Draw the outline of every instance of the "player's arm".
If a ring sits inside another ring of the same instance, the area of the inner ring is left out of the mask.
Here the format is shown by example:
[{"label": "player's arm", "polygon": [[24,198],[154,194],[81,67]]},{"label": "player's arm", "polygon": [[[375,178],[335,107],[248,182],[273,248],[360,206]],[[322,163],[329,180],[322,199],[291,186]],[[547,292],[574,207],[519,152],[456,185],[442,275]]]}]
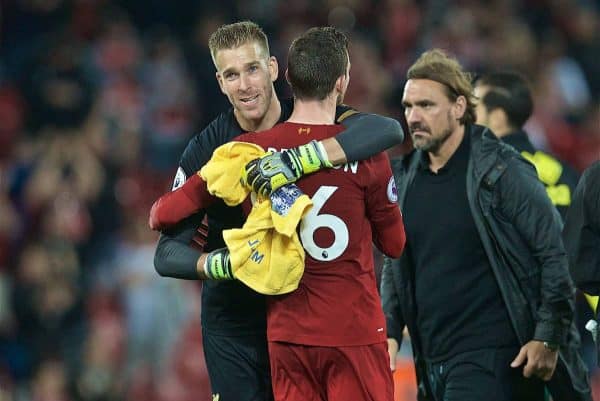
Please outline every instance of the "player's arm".
[{"label": "player's arm", "polygon": [[161,233],[155,252],[154,259],[154,265],[158,274],[164,277],[169,277],[192,280],[202,279],[201,275],[197,267],[198,261],[202,253],[198,250],[190,246],[196,232],[196,228],[200,223],[202,214],[188,218],[172,228]]},{"label": "player's arm", "polygon": [[170,230],[161,233],[154,256],[154,263],[156,271],[160,276],[192,280],[233,280],[228,248],[223,248],[207,253],[203,253],[190,246],[198,224],[193,217],[181,222]]},{"label": "player's arm", "polygon": [[343,123],[346,129],[335,137],[319,141],[313,141],[301,146],[280,152],[271,153],[249,163],[242,173],[242,181],[259,193],[267,195],[276,189],[286,184],[294,182],[304,175],[315,172],[323,168],[354,161],[363,160],[403,141],[404,133],[398,121],[394,119],[374,114],[357,113],[353,109],[349,109],[337,118],[336,122]]},{"label": "player's arm", "polygon": [[[153,230],[173,230],[173,235],[162,234],[159,240],[159,245],[155,254],[155,264],[157,272],[161,275],[179,278],[204,280],[209,279],[233,279],[228,249],[223,248],[207,253],[197,254],[191,247],[181,248],[180,243],[190,243],[192,239],[187,230],[176,230],[176,225],[210,205],[216,198],[209,194],[205,182],[198,174],[194,174],[182,187],[164,195],[155,202],[150,212],[150,225]],[[195,270],[191,270],[195,260]],[[181,240],[178,240],[177,236],[181,236]],[[196,231],[192,230],[192,236]],[[194,228],[198,224],[193,224]]]},{"label": "player's arm", "polygon": [[400,124],[396,119],[375,114],[357,112],[347,106],[338,106],[336,113],[336,122],[345,125],[345,130],[335,136],[322,141],[330,161],[334,165],[340,165],[349,162],[364,160],[403,142],[404,138],[404,133]]},{"label": "player's arm", "polygon": [[193,174],[182,186],[170,192],[163,195],[153,203],[150,213],[149,222],[150,228],[154,230],[165,230],[175,225],[190,216],[210,206],[216,199],[208,191],[206,183],[198,174]]},{"label": "player's arm", "polygon": [[[204,215],[204,209],[197,212],[169,229],[162,232],[155,251],[154,263],[156,271],[162,276],[186,279],[230,279],[231,277],[228,267],[228,252],[223,249],[216,250],[208,254],[204,254],[190,246]],[[227,141],[219,127],[224,125],[219,122],[223,119],[221,115],[189,142],[181,158],[180,165],[175,178],[174,189],[176,189],[186,181],[187,176],[193,177],[198,170],[210,159],[213,150]],[[163,213],[162,218],[175,220],[178,216],[165,216]],[[186,207],[194,207],[193,197]],[[167,208],[164,213],[175,213],[172,208]],[[203,195],[194,194],[201,197],[199,203],[204,199]]]},{"label": "player's arm", "polygon": [[396,355],[400,347],[405,323],[400,305],[400,299],[394,281],[392,270],[400,268],[398,259],[392,259],[385,256],[382,272],[380,290],[384,314],[386,319],[388,350],[390,361],[390,367],[393,372],[395,368]]},{"label": "player's arm", "polygon": [[379,250],[389,257],[398,258],[402,254],[406,241],[406,237],[401,213],[397,203],[397,190],[388,157],[385,153],[381,153],[373,158],[373,162],[369,167],[371,179],[367,192],[366,205],[367,217],[371,224],[373,241]]}]

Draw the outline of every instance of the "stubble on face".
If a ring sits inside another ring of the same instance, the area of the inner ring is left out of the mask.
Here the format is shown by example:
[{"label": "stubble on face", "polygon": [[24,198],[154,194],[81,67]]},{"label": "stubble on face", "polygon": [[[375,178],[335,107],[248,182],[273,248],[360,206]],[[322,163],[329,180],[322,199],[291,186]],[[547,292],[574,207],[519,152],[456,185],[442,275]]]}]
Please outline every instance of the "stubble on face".
[{"label": "stubble on face", "polygon": [[[416,122],[409,125],[409,130],[414,148],[427,152],[433,153],[437,153],[442,146],[451,135],[454,130],[452,116],[450,110],[448,110],[446,115],[447,125],[438,133],[433,133],[430,127],[425,124],[420,122]],[[425,136],[414,134],[419,131],[422,132],[426,132],[430,135]]]}]

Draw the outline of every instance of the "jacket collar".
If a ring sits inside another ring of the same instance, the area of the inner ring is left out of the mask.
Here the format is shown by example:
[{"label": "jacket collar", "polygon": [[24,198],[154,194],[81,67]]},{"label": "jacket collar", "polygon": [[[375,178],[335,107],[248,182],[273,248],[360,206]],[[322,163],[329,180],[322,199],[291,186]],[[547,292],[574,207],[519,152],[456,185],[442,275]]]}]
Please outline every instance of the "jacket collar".
[{"label": "jacket collar", "polygon": [[[501,142],[493,133],[489,128],[478,125],[467,125],[466,130],[471,136],[471,160],[476,160],[476,163],[471,163],[473,170],[474,180],[478,185],[486,176],[487,184],[492,186],[506,168],[506,164],[500,159],[500,152],[506,149],[511,149],[509,146]],[[495,167],[497,174],[488,174]]]}]

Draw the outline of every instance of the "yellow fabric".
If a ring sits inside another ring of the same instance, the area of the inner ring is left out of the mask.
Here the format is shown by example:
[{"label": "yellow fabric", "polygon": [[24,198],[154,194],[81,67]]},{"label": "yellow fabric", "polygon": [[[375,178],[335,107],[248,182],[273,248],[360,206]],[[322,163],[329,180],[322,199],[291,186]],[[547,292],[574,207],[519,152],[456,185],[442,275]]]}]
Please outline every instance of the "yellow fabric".
[{"label": "yellow fabric", "polygon": [[541,151],[536,151],[534,154],[524,151],[521,152],[522,156],[532,163],[536,169],[539,177],[542,182],[547,185],[550,186],[556,185],[562,173],[563,167],[559,161]]},{"label": "yellow fabric", "polygon": [[199,174],[206,182],[209,193],[222,199],[228,206],[234,206],[242,203],[249,193],[249,189],[240,183],[240,174],[242,169],[249,161],[262,156],[266,153],[260,146],[254,144],[242,142],[231,142],[217,148],[209,162],[201,169]]},{"label": "yellow fabric", "polygon": [[271,210],[270,201],[266,200],[255,204],[242,229],[225,230],[222,235],[230,251],[230,259],[234,276],[256,291],[267,295],[284,294],[296,289],[303,273],[304,267],[305,254],[296,232],[296,227],[302,217],[309,209],[312,204],[308,196],[304,195],[295,202],[291,212],[284,218],[277,217],[278,225],[273,217],[278,215]]},{"label": "yellow fabric", "polygon": [[[308,196],[304,195],[297,198],[284,217],[271,209],[271,200],[257,199],[242,229],[223,230],[223,237],[230,252],[230,259],[234,277],[256,291],[268,295],[285,294],[296,289],[304,270],[305,253],[297,235],[296,228],[301,219],[312,207],[312,202]],[[237,205],[247,197],[249,190],[239,182],[241,169],[250,161],[265,154],[264,150],[258,145],[241,142],[231,142],[216,149],[211,159],[199,173],[206,182],[210,193],[223,199],[229,205]]]},{"label": "yellow fabric", "polygon": [[586,299],[593,312],[596,313],[598,304],[599,298],[600,297],[592,295],[585,293],[584,294]]}]

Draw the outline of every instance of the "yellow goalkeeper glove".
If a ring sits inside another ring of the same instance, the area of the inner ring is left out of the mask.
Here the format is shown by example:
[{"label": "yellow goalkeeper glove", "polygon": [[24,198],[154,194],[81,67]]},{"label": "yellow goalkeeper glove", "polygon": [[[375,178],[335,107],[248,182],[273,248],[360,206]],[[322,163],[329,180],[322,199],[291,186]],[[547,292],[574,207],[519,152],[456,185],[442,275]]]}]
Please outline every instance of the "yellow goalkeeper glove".
[{"label": "yellow goalkeeper glove", "polygon": [[294,183],[304,175],[318,171],[325,167],[332,167],[332,165],[326,157],[326,153],[321,143],[313,140],[309,143],[292,149],[267,154],[250,162],[243,168],[241,180],[242,184],[246,185],[259,194],[267,196],[279,188],[287,184]]}]

